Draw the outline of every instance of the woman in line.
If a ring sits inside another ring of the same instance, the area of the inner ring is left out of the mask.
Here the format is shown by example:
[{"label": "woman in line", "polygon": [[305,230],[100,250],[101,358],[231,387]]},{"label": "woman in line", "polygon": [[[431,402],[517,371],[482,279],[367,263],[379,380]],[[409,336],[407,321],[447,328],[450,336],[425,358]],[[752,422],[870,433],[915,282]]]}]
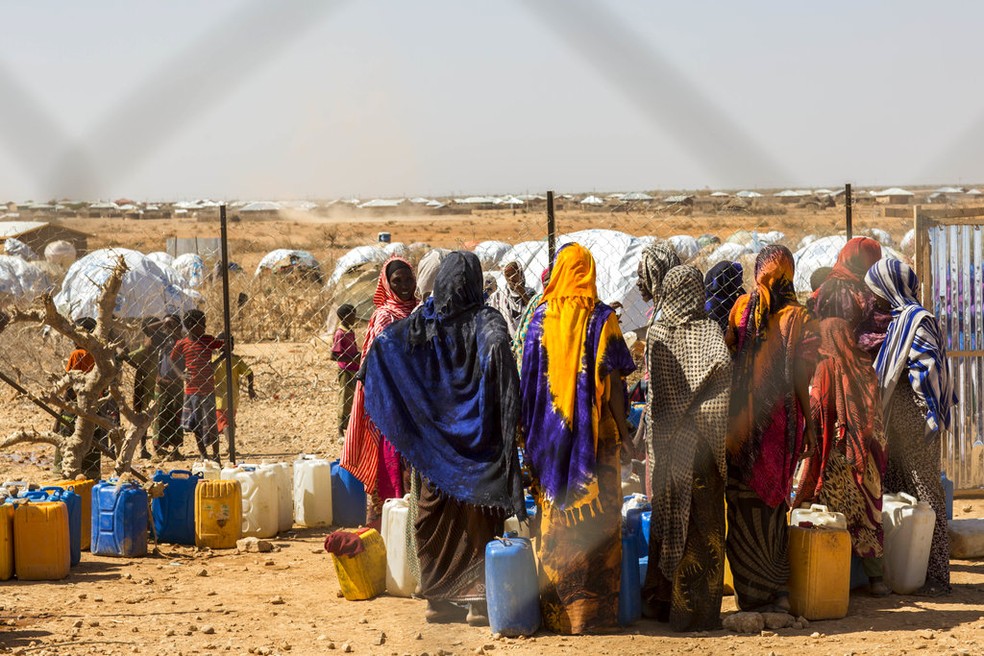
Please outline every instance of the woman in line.
[{"label": "woman in line", "polygon": [[731,310],[738,298],[745,293],[743,286],[743,268],[739,262],[722,261],[712,267],[707,273],[704,279],[705,299],[704,308],[709,318],[718,323],[722,332],[726,331]]},{"label": "woman in line", "polygon": [[[370,498],[368,519],[370,523],[378,521],[384,499],[404,496],[403,469],[399,455],[365,412],[364,382],[357,382],[340,464],[362,482]],[[381,269],[373,300],[376,309],[370,319],[361,352],[363,362],[378,335],[389,325],[408,316],[418,303],[415,294],[416,283],[412,269],[406,260],[395,256],[388,259]]]},{"label": "woman in line", "polygon": [[488,305],[501,313],[506,320],[510,335],[514,337],[519,327],[519,323],[529,302],[535,293],[526,286],[523,270],[517,262],[511,261],[502,268],[504,279],[504,285],[499,285],[489,294]]},{"label": "woman in line", "polygon": [[940,477],[941,432],[949,427],[952,407],[959,401],[954,392],[943,334],[935,317],[917,302],[919,284],[916,274],[908,265],[894,258],[880,261],[868,271],[865,282],[893,317],[875,364],[888,444],[888,462],[884,488],[890,492],[905,492],[929,503],[937,515],[926,581],[921,593],[929,595],[947,594],[950,590],[949,539],[944,493]]},{"label": "woman in line", "polygon": [[[414,530],[419,560],[421,593],[428,601],[427,622],[442,622],[465,618],[472,625],[487,624],[484,579],[484,554],[487,543],[502,533],[504,518],[514,514],[526,518],[515,440],[520,409],[518,376],[511,352],[506,322],[497,311],[484,306],[481,264],[475,254],[457,251],[445,257],[437,273],[432,296],[407,319],[392,325],[377,338],[366,362],[366,410],[374,422],[421,478]],[[468,616],[457,604],[468,604]]]},{"label": "woman in line", "polygon": [[756,257],[754,290],[740,297],[731,312],[726,340],[735,357],[727,447],[728,462],[727,503],[727,552],[734,579],[736,597],[739,609],[788,611],[788,530],[786,512],[794,473],[800,453],[812,453],[815,444],[813,420],[810,413],[809,388],[815,361],[815,328],[805,307],[797,302],[793,286],[794,264],[791,252],[784,246],[768,245]]},{"label": "woman in line", "polygon": [[856,237],[849,240],[840,251],[836,262],[824,281],[810,297],[808,307],[817,319],[840,318],[847,321],[855,335],[855,343],[873,359],[884,340],[891,315],[877,307],[875,296],[865,283],[865,276],[870,268],[882,258],[881,244],[870,237]]},{"label": "woman in line", "polygon": [[703,308],[704,286],[700,270],[686,264],[671,269],[663,281],[661,313],[647,331],[648,372],[658,384],[650,387],[646,407],[647,444],[650,467],[653,510],[649,549],[649,568],[643,587],[643,598],[658,621],[668,621],[674,631],[698,631],[719,629],[724,571],[725,549],[724,491],[726,475],[725,448],[731,380],[731,358],[718,323],[708,318]]},{"label": "woman in line", "polygon": [[539,506],[532,532],[537,536],[540,586],[544,625],[554,632],[572,634],[617,629],[621,550],[620,534],[622,501],[619,466],[619,448],[627,433],[623,378],[635,368],[612,309],[598,300],[594,259],[585,247],[572,242],[558,252],[549,283],[529,325],[522,364],[521,393],[526,456],[533,479],[533,493]]},{"label": "woman in line", "polygon": [[[526,338],[530,321],[534,312],[542,300],[543,292],[532,295],[524,310],[522,315],[517,323],[516,331],[513,337],[512,348],[515,359],[518,367],[522,364]],[[546,268],[541,273],[540,278],[543,287],[545,290],[549,282],[550,274],[550,269]]]},{"label": "woman in line", "polygon": [[819,361],[811,385],[811,409],[818,432],[818,450],[804,461],[795,507],[803,503],[819,503],[846,516],[854,553],[861,558],[873,596],[885,596],[891,592],[883,582],[882,482],[887,462],[887,455],[877,379],[871,360],[856,344],[854,332],[846,320],[831,317],[820,322]]}]

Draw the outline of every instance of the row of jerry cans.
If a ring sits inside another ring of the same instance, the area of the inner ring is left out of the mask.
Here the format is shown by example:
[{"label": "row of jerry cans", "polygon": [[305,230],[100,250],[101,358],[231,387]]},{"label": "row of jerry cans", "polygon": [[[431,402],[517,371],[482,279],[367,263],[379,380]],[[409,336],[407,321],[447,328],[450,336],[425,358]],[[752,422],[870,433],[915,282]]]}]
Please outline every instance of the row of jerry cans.
[{"label": "row of jerry cans", "polygon": [[[111,482],[71,481],[62,486],[46,486],[36,490],[25,490],[20,496],[0,506],[0,580],[9,579],[14,573],[19,580],[58,580],[68,575],[70,567],[80,563],[83,544],[83,526],[87,526],[90,543],[84,546],[97,555],[142,556],[147,552],[147,494],[139,485]],[[86,505],[75,489],[88,491],[92,501]]]},{"label": "row of jerry cans", "polygon": [[191,470],[206,480],[222,479],[239,481],[242,489],[243,515],[243,536],[270,537],[291,528],[295,522],[303,527],[340,526],[360,526],[365,523],[366,495],[362,483],[340,466],[338,460],[332,461],[302,454],[292,465],[285,463],[244,464],[236,467],[222,468],[212,462],[196,463]]}]

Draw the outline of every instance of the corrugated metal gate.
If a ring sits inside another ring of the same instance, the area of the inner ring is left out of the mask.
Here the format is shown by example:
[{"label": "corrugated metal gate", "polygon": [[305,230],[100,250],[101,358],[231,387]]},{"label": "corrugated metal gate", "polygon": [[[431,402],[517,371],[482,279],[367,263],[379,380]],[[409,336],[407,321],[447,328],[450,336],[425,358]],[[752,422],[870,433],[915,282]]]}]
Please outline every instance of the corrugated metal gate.
[{"label": "corrugated metal gate", "polygon": [[952,418],[950,429],[943,439],[942,466],[959,490],[984,487],[984,326],[984,208],[960,208],[938,209],[916,208],[914,212],[916,235],[916,268],[922,284],[922,302],[937,315],[946,339],[955,389],[960,401]]}]

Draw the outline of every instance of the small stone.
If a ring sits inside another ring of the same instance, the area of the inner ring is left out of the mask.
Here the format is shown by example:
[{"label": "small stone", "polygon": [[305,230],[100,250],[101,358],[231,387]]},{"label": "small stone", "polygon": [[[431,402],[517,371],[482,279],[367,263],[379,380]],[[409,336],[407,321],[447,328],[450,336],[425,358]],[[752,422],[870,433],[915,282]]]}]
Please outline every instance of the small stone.
[{"label": "small stone", "polygon": [[368,619],[364,617],[357,622],[360,624],[366,624],[368,623]]},{"label": "small stone", "polygon": [[386,643],[386,636],[384,632],[380,632],[378,636],[376,638],[374,642],[375,645],[380,646]]},{"label": "small stone", "polygon": [[89,622],[89,625],[92,627],[98,627],[100,626],[100,622],[97,620],[93,620]]},{"label": "small stone", "polygon": [[486,651],[494,650],[496,645],[489,643],[484,645],[483,644],[483,649]]},{"label": "small stone", "polygon": [[775,637],[778,635],[773,631],[768,630],[764,630],[760,632],[760,636],[763,637]]},{"label": "small stone", "polygon": [[415,635],[415,639],[418,640],[422,640],[423,638],[423,637],[422,633],[419,632]]},{"label": "small stone", "polygon": [[329,641],[324,647],[328,650],[332,650],[336,649],[335,643]]},{"label": "small stone", "polygon": [[325,641],[328,639],[326,635],[322,634],[315,639],[318,641]]},{"label": "small stone", "polygon": [[285,604],[285,602],[283,598],[279,595],[277,595],[270,599],[269,603],[273,605],[281,605]]},{"label": "small stone", "polygon": [[83,620],[77,620],[72,624],[73,628],[82,628],[83,624]]},{"label": "small stone", "polygon": [[207,570],[203,568],[197,572],[196,576],[201,577],[206,577],[209,575]]},{"label": "small stone", "polygon": [[760,613],[752,612],[737,612],[725,617],[722,622],[722,626],[728,630],[739,633],[759,633],[765,629],[765,622]]},{"label": "small stone", "polygon": [[792,628],[796,630],[800,630],[804,628],[802,624],[802,623],[797,620],[796,622],[795,620],[791,627]]},{"label": "small stone", "polygon": [[215,633],[215,629],[213,626],[209,625],[204,625],[201,629],[201,633],[205,635],[211,635]]},{"label": "small stone", "polygon": [[916,632],[916,636],[925,640],[934,640],[936,636],[933,631],[929,630],[921,630]]},{"label": "small stone", "polygon": [[973,510],[973,506],[971,505],[967,505],[962,508],[963,512],[968,513],[972,512]]},{"label": "small stone", "polygon": [[176,632],[173,628],[172,629],[168,629],[165,634],[166,637],[171,637],[175,636]]},{"label": "small stone", "polygon": [[795,619],[805,628],[809,627],[810,623],[805,617],[801,616],[800,616]]},{"label": "small stone", "polygon": [[485,653],[485,651],[482,646],[475,648],[474,653],[479,656],[483,656]]},{"label": "small stone", "polygon": [[263,562],[264,566],[271,566],[275,565],[275,561],[271,559],[269,559]]},{"label": "small stone", "polygon": [[818,632],[814,632],[809,636],[812,638],[821,638],[822,636],[822,634]]},{"label": "small stone", "polygon": [[790,627],[796,621],[794,617],[787,613],[762,612],[761,614],[766,628],[772,630],[776,630]]},{"label": "small stone", "polygon": [[273,545],[271,542],[254,537],[246,537],[237,541],[237,550],[242,553],[264,553],[273,551]]},{"label": "small stone", "polygon": [[292,645],[285,641],[281,643],[280,648],[284,651],[289,651],[292,649]]},{"label": "small stone", "polygon": [[315,548],[311,550],[311,553],[316,554],[320,554],[324,552],[323,548]]},{"label": "small stone", "polygon": [[101,596],[94,596],[93,599],[94,602],[101,602],[103,601],[103,597]]},{"label": "small stone", "polygon": [[84,600],[87,598],[87,594],[85,593],[81,593],[76,597],[80,600]]},{"label": "small stone", "polygon": [[351,653],[353,650],[351,644],[347,642],[342,644],[342,649],[343,653]]}]

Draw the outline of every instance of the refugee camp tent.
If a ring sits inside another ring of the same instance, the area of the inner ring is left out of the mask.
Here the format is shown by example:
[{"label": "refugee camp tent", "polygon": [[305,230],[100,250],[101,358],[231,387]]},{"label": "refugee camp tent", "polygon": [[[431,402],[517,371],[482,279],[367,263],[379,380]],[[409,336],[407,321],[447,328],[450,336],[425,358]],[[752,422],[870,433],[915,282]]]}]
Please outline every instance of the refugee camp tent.
[{"label": "refugee camp tent", "polygon": [[44,248],[44,257],[47,262],[54,265],[62,267],[68,267],[76,260],[77,254],[75,247],[69,242],[62,240],[58,240],[50,243]]},{"label": "refugee camp tent", "polygon": [[404,242],[392,242],[383,247],[383,250],[387,258],[394,255],[401,256],[405,256],[408,251],[408,248]]},{"label": "refugee camp tent", "polygon": [[26,261],[34,261],[39,259],[36,253],[32,248],[22,241],[16,238],[10,237],[5,240],[4,247],[4,251],[6,255],[20,258]]},{"label": "refugee camp tent", "polygon": [[173,268],[173,264],[175,258],[168,253],[159,251],[150,253],[146,257],[162,267],[168,267]]},{"label": "refugee camp tent", "polygon": [[10,255],[0,255],[0,307],[7,304],[16,304],[20,305],[29,304],[42,293],[49,290],[51,286],[51,281],[47,273],[35,264],[18,257]]},{"label": "refugee camp tent", "polygon": [[259,263],[254,275],[258,276],[264,273],[291,274],[297,274],[304,278],[320,282],[322,277],[321,265],[311,253],[302,250],[284,249],[277,249],[265,255]]},{"label": "refugee camp tent", "polygon": [[697,241],[694,237],[687,235],[676,235],[668,238],[667,240],[674,249],[682,262],[685,263],[694,257],[699,252],[700,248]]},{"label": "refugee camp tent", "polygon": [[915,229],[910,229],[904,235],[900,243],[899,249],[903,253],[910,256],[914,254],[915,246]]},{"label": "refugee camp tent", "polygon": [[[382,261],[378,260],[363,261],[345,270],[334,284],[332,304],[335,309],[344,304],[351,304],[355,309],[357,318],[367,322],[375,309],[373,297],[377,284]],[[338,324],[333,312],[327,321],[328,325],[333,327]]]},{"label": "refugee camp tent", "polygon": [[74,320],[84,317],[95,317],[98,312],[98,303],[104,283],[108,280],[121,256],[129,269],[124,275],[114,314],[122,318],[162,317],[166,314],[180,314],[194,308],[194,300],[181,289],[179,276],[172,270],[165,270],[139,252],[122,248],[99,249],[72,264],[54,301],[59,311]]},{"label": "refugee camp tent", "polygon": [[589,195],[580,201],[580,205],[595,206],[602,206],[606,203],[603,199],[593,195]]},{"label": "refugee camp tent", "polygon": [[474,247],[474,252],[481,262],[484,270],[492,269],[504,264],[503,257],[512,247],[510,244],[499,241],[483,241]]},{"label": "refugee camp tent", "polygon": [[206,270],[204,261],[201,256],[196,253],[186,253],[174,258],[171,267],[184,279],[186,288],[197,289],[205,282],[206,274]]},{"label": "refugee camp tent", "polygon": [[763,197],[763,194],[753,191],[744,190],[736,193],[735,196],[739,198],[759,198]]},{"label": "refugee camp tent", "polygon": [[376,246],[360,246],[350,250],[337,260],[335,268],[331,276],[328,281],[329,286],[336,284],[344,273],[355,266],[368,262],[384,262],[388,257],[383,248]]},{"label": "refugee camp tent", "polygon": [[[847,237],[843,235],[835,235],[817,239],[794,253],[795,270],[794,281],[794,288],[797,293],[808,293],[812,291],[810,279],[814,271],[822,267],[832,267],[836,262],[838,254],[847,242]],[[882,245],[882,252],[883,258],[891,257],[905,260],[902,255],[887,245]]]},{"label": "refugee camp tent", "polygon": [[878,228],[867,228],[862,233],[873,238],[884,246],[894,246],[894,242],[890,234],[885,230]]}]

